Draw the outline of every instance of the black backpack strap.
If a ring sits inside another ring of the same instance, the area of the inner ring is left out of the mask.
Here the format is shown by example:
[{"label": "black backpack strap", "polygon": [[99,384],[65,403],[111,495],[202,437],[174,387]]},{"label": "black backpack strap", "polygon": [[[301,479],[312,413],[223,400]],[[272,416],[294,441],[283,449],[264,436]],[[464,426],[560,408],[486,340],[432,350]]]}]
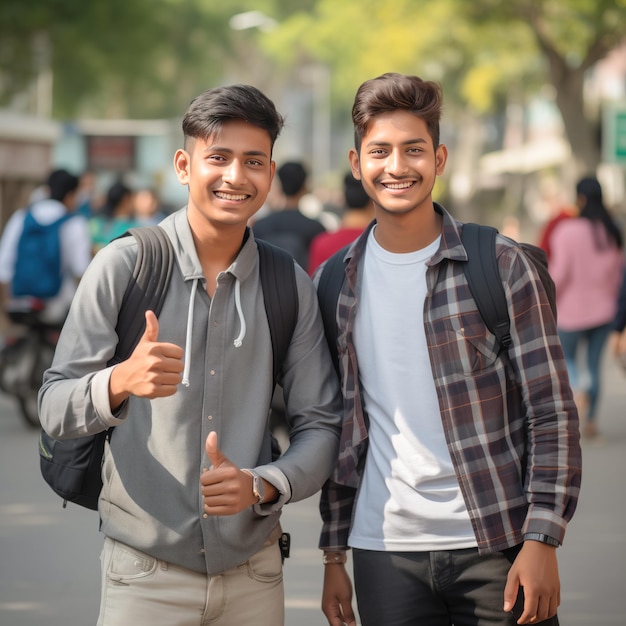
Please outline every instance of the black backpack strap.
[{"label": "black backpack strap", "polygon": [[165,294],[171,275],[174,263],[173,247],[169,238],[163,229],[158,226],[147,226],[139,228],[132,228],[125,235],[133,235],[137,242],[138,252],[133,274],[127,286],[120,309],[116,329],[119,341],[112,363],[117,363],[129,357],[145,330],[145,311],[152,309],[157,317],[161,310]]},{"label": "black backpack strap", "polygon": [[318,297],[326,338],[337,375],[340,376],[337,345],[337,310],[338,298],[345,279],[345,265],[344,258],[349,246],[346,246],[329,258],[322,269],[317,288]]},{"label": "black backpack strap", "polygon": [[495,336],[500,346],[507,348],[511,345],[510,322],[505,292],[501,281],[496,254],[495,240],[498,231],[492,227],[471,223],[467,223],[462,226],[461,239],[468,255],[468,260],[464,265],[465,276],[468,282],[470,291],[477,305],[486,326]]},{"label": "black backpack strap", "polygon": [[299,301],[296,281],[294,261],[293,257],[286,251],[262,240],[256,239],[259,254],[260,276],[266,313],[270,331],[273,353],[273,379],[275,383],[288,350],[298,318]]},{"label": "black backpack strap", "polygon": [[[151,309],[157,316],[160,312],[173,267],[174,259],[172,244],[163,230],[157,226],[132,229],[123,236],[131,234],[137,239],[138,253],[133,275],[128,285],[119,311],[116,329],[119,339],[114,357],[109,361],[109,365],[120,362],[129,356],[144,332],[145,324],[144,311]],[[106,438],[111,436],[112,428],[95,435],[60,441],[56,441],[41,430],[39,444],[40,468],[45,480],[57,494],[63,498],[65,507],[68,500],[92,510],[97,510],[99,495],[102,487],[101,468]]]}]

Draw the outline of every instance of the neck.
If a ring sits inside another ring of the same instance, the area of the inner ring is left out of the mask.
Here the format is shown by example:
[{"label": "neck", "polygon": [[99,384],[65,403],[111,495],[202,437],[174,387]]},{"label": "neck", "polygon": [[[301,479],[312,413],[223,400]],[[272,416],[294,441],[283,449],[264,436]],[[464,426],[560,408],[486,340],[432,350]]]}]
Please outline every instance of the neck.
[{"label": "neck", "polygon": [[377,225],[375,233],[377,242],[385,249],[394,253],[407,253],[423,249],[430,244],[441,234],[442,224],[442,217],[434,211],[434,206],[432,211],[424,212],[415,211],[404,214],[395,214],[377,210]]},{"label": "neck", "polygon": [[348,210],[344,215],[341,222],[341,227],[347,229],[363,229],[371,222],[374,217],[374,212],[366,210]]}]

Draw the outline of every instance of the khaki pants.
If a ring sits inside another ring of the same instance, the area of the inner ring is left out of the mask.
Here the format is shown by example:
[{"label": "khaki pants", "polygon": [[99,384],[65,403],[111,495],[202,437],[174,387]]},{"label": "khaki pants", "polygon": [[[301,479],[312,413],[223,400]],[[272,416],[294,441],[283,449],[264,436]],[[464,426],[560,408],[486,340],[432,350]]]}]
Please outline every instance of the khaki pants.
[{"label": "khaki pants", "polygon": [[284,624],[284,593],[281,557],[278,542],[270,541],[244,564],[212,577],[155,559],[141,552],[106,537],[101,557],[102,576],[100,613],[97,626],[234,626],[280,626]]}]

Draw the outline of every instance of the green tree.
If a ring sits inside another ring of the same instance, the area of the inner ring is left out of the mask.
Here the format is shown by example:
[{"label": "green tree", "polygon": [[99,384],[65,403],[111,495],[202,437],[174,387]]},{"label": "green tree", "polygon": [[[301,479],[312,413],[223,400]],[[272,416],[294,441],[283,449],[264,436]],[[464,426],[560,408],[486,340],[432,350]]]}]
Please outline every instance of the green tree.
[{"label": "green tree", "polygon": [[[581,172],[595,170],[601,159],[600,147],[598,141],[598,111],[591,111],[585,106],[584,83],[587,72],[621,42],[626,38],[626,0],[510,0],[503,2],[496,0],[477,0],[471,3],[459,2],[459,11],[480,27],[498,27],[507,33],[510,27],[525,28],[532,36],[536,45],[537,57],[533,65],[541,76],[554,87],[556,103],[560,111],[566,133]],[[501,91],[507,83],[493,84],[493,91]],[[485,64],[476,68],[477,74],[486,69]]]},{"label": "green tree", "polygon": [[334,101],[341,107],[349,106],[358,85],[364,80],[386,71],[410,72],[440,81],[444,87],[449,108],[470,106],[477,114],[502,110],[512,97],[523,98],[534,93],[545,83],[553,84],[566,133],[574,153],[579,156],[581,170],[594,170],[600,158],[597,136],[597,119],[584,108],[583,85],[586,72],[622,40],[626,31],[626,0],[474,0],[366,0],[338,2],[331,0],[317,0],[313,9],[295,12],[281,23],[278,29],[262,39],[265,48],[283,68],[312,58],[332,68]]},{"label": "green tree", "polygon": [[81,115],[109,117],[156,117],[179,114],[196,92],[220,81],[223,57],[228,51],[229,34],[228,21],[232,7],[199,0],[97,0],[83,3],[76,0],[30,0],[26,3],[12,1],[0,4],[0,105],[10,103],[17,94],[24,93],[42,70],[48,67],[53,78],[53,113],[55,117],[73,117]]}]

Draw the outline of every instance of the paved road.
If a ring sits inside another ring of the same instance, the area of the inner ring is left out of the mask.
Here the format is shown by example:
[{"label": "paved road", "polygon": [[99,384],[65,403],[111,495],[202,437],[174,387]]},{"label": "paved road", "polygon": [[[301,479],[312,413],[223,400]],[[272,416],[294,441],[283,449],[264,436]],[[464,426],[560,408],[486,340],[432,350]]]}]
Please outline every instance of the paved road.
[{"label": "paved road", "polygon": [[[12,401],[0,395],[0,626],[93,626],[97,614],[99,582],[98,559],[101,541],[95,513],[71,505],[66,511],[39,476],[36,434],[22,426]],[[584,472],[582,496],[577,513],[569,528],[565,546],[559,550],[562,589],[561,626],[626,626],[626,374],[607,367],[606,393],[602,403],[601,427],[606,439],[603,446],[584,445]],[[287,506],[282,525],[292,534],[292,555],[285,568],[287,615],[286,626],[324,626],[325,622],[319,608],[322,568],[316,544],[319,527],[316,498]]]}]

